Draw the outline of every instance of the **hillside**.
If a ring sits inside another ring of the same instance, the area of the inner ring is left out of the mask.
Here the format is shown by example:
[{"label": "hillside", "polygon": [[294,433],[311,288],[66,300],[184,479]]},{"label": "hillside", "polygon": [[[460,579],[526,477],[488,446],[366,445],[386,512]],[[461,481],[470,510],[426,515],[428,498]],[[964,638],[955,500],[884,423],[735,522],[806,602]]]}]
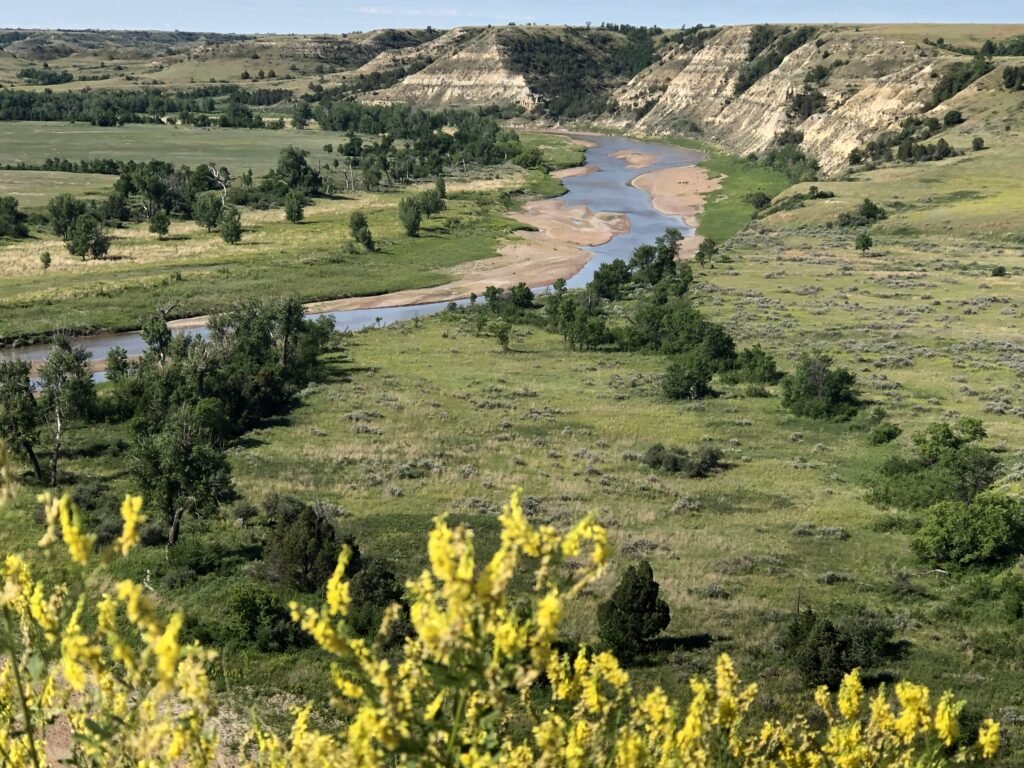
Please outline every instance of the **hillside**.
[{"label": "hillside", "polygon": [[548,123],[581,122],[644,135],[690,134],[742,154],[766,152],[781,133],[801,139],[800,149],[818,161],[826,177],[844,171],[851,151],[896,130],[910,117],[942,116],[973,93],[999,89],[1001,67],[1020,61],[997,50],[990,71],[975,82],[971,76],[950,79],[950,73],[968,68],[986,40],[1011,41],[1024,36],[1024,26],[871,25],[867,26],[745,26],[672,30],[614,25],[591,27],[508,26],[447,30],[387,30],[339,35],[210,35],[190,33],[10,30],[0,33],[0,86],[44,87],[23,77],[25,67],[75,78],[44,83],[58,90],[152,86],[182,87],[211,82],[280,88],[315,99],[323,89],[337,88],[373,103],[406,103],[433,108],[453,106],[498,106],[517,110]]}]

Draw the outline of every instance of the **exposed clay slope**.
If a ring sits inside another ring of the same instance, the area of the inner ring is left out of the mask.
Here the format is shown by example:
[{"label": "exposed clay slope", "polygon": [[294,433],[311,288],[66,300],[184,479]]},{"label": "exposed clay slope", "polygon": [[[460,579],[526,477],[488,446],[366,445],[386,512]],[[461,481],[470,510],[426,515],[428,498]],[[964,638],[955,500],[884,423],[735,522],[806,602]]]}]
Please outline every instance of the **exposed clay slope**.
[{"label": "exposed clay slope", "polygon": [[523,75],[512,72],[493,31],[488,31],[472,40],[456,52],[403,79],[399,84],[375,94],[374,101],[411,103],[421,106],[441,107],[451,105],[473,106],[495,104],[514,104],[530,108],[537,102]]},{"label": "exposed clay slope", "polygon": [[[778,133],[791,128],[804,134],[804,150],[818,158],[826,174],[844,168],[850,151],[882,133],[897,128],[904,119],[923,110],[939,73],[957,58],[911,40],[902,40],[847,28],[825,27],[812,39],[787,55],[779,66],[756,81],[746,92],[735,95],[738,74],[746,62],[752,27],[725,28],[698,52],[671,51],[660,65],[643,71],[616,95],[623,107],[647,111],[635,124],[635,130],[651,133],[670,132],[695,123],[707,137],[741,153],[764,151]],[[815,86],[827,99],[823,111],[806,118],[792,114],[790,98],[806,89],[805,80],[819,65],[829,70],[826,81]]]}]

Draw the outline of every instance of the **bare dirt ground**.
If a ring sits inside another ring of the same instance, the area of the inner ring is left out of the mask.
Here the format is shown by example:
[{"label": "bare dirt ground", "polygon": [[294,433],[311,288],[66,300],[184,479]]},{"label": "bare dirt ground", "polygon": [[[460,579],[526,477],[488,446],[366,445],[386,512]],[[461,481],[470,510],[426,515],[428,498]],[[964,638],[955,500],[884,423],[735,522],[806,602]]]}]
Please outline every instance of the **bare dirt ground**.
[{"label": "bare dirt ground", "polygon": [[[711,179],[706,170],[698,166],[686,166],[655,171],[638,176],[630,182],[634,186],[643,190],[651,197],[653,207],[663,214],[681,216],[687,225],[696,228],[704,206],[704,195],[719,189],[722,177]],[[699,235],[693,235],[682,242],[679,249],[679,257],[692,259],[704,238]]]}]

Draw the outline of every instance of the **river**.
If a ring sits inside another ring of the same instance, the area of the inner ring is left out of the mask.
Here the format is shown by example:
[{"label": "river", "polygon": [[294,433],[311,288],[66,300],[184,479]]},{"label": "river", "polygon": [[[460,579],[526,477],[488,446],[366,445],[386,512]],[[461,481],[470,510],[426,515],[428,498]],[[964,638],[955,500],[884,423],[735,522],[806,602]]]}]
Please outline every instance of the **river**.
[{"label": "river", "polygon": [[[627,259],[638,245],[650,243],[668,227],[677,227],[687,236],[693,232],[679,217],[660,213],[653,206],[648,194],[629,183],[639,175],[660,169],[694,165],[702,159],[700,152],[629,138],[586,134],[575,137],[593,144],[586,151],[586,163],[597,168],[594,172],[562,179],[568,191],[561,199],[568,205],[585,205],[592,210],[625,214],[629,218],[630,230],[601,245],[587,248],[593,257],[566,282],[570,288],[582,287],[589,282],[597,268],[617,258]],[[371,308],[326,313],[333,317],[338,330],[351,331],[413,319],[443,311],[451,302],[444,301],[406,306]],[[121,346],[131,356],[139,356],[147,349],[138,331],[82,337],[76,340],[90,352],[94,361],[104,360],[112,347]],[[5,352],[21,359],[36,363],[45,361],[49,345],[30,345]],[[642,168],[630,167],[626,160],[612,155],[624,152],[642,153],[654,158],[650,164]],[[202,335],[205,330],[201,326],[188,328],[187,332]],[[542,292],[551,286],[537,286],[536,290]],[[468,304],[468,297],[455,303]],[[97,372],[97,379],[102,379],[102,372]]]}]

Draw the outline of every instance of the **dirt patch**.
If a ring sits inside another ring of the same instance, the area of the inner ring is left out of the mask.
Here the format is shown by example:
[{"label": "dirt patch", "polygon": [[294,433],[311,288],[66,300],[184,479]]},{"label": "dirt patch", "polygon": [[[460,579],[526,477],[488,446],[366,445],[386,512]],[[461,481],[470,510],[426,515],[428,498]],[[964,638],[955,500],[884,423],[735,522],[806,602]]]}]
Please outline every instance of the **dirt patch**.
[{"label": "dirt patch", "polygon": [[615,158],[624,160],[628,167],[637,169],[646,168],[656,162],[657,158],[654,154],[650,153],[633,151],[634,150],[620,150],[610,153],[610,156]]},{"label": "dirt patch", "polygon": [[633,186],[643,190],[651,197],[653,207],[663,214],[681,216],[688,226],[695,227],[704,208],[704,195],[721,188],[721,177],[710,179],[706,170],[698,166],[686,166],[660,170],[640,175],[630,182]]}]

